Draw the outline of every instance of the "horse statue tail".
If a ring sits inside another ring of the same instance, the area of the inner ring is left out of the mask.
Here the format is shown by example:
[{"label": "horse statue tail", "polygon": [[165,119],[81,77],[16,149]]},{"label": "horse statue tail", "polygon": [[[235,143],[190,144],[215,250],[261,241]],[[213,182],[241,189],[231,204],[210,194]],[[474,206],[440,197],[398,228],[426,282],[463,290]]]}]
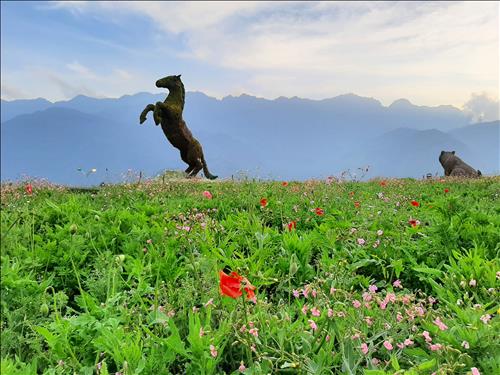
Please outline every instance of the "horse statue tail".
[{"label": "horse statue tail", "polygon": [[218,178],[218,176],[214,175],[213,175],[209,172],[207,164],[204,157],[203,153],[202,152],[201,159],[203,167],[203,171],[206,177],[207,178],[211,180]]}]

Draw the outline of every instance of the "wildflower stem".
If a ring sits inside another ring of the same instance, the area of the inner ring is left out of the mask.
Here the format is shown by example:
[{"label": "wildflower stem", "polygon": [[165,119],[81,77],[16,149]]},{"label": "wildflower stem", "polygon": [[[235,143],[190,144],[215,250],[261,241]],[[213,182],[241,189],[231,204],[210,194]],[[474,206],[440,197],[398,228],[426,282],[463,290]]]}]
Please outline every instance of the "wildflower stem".
[{"label": "wildflower stem", "polygon": [[[245,325],[246,326],[248,327],[248,318],[246,308],[245,300],[246,294],[246,290],[245,292],[244,288],[240,288],[242,289],[242,296],[241,300],[244,317]],[[253,367],[253,360],[251,352],[248,346],[245,346],[246,348],[247,357],[248,363],[252,365]]]}]

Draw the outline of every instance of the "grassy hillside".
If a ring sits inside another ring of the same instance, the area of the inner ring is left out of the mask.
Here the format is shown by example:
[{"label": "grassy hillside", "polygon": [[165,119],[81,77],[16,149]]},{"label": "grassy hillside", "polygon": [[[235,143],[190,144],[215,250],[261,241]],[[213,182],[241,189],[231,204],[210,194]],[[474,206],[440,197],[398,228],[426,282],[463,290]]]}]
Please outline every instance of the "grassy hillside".
[{"label": "grassy hillside", "polygon": [[[2,374],[231,374],[304,373],[317,374],[441,374],[500,373],[499,319],[500,251],[500,178],[485,178],[477,181],[443,180],[424,181],[392,180],[363,183],[329,180],[300,183],[220,182],[169,180],[105,187],[98,190],[73,190],[33,183],[31,194],[24,185],[2,185],[1,234]],[[235,272],[244,278],[229,278],[220,272]]]}]

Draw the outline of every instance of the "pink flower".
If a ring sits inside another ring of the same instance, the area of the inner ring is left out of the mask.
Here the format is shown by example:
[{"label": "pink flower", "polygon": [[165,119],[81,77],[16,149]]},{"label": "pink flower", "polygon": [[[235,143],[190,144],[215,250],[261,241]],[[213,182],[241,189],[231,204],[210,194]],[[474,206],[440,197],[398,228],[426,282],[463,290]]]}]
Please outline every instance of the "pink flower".
[{"label": "pink flower", "polygon": [[365,356],[368,353],[369,349],[368,350],[368,345],[366,343],[362,343],[360,346],[361,351]]},{"label": "pink flower", "polygon": [[351,336],[352,341],[353,340],[359,339],[360,338],[360,334],[358,333],[357,333]]},{"label": "pink flower", "polygon": [[428,331],[424,331],[422,334],[422,335],[425,339],[426,342],[431,342],[432,340]]},{"label": "pink flower", "polygon": [[340,310],[337,314],[337,317],[341,317],[342,318],[346,316],[345,312],[341,311]]},{"label": "pink flower", "polygon": [[471,287],[475,287],[477,284],[477,283],[475,279],[471,279],[469,282],[469,284]]},{"label": "pink flower", "polygon": [[474,375],[480,375],[480,374],[479,370],[475,367],[471,368],[471,374]]},{"label": "pink flower", "polygon": [[241,361],[240,364],[239,369],[238,367],[239,372],[243,373],[244,371],[245,373],[246,368],[243,361]]},{"label": "pink flower", "polygon": [[357,241],[358,245],[362,246],[364,245],[366,241],[362,238],[358,238]]},{"label": "pink flower", "polygon": [[404,340],[404,345],[406,346],[410,346],[414,344],[414,342],[410,339],[408,338]]},{"label": "pink flower", "polygon": [[304,315],[306,315],[309,309],[307,305],[304,305],[301,310]]},{"label": "pink flower", "polygon": [[430,344],[429,347],[430,350],[433,351],[438,351],[442,349],[444,347],[440,344]]},{"label": "pink flower", "polygon": [[404,343],[397,343],[397,347],[400,349],[404,349],[405,345]]},{"label": "pink flower", "polygon": [[490,314],[486,314],[482,316],[481,315],[480,320],[485,324],[487,324],[491,318],[491,315]]},{"label": "pink flower", "polygon": [[148,244],[152,244],[152,240],[150,239],[149,239],[145,242]]},{"label": "pink flower", "polygon": [[396,300],[396,295],[393,293],[389,292],[389,294],[388,292],[385,298],[388,302],[390,302],[394,303]]},{"label": "pink flower", "polygon": [[255,337],[258,337],[258,328],[251,328],[248,332]]},{"label": "pink flower", "polygon": [[372,358],[372,364],[376,366],[377,365],[380,363],[380,360],[376,358]]},{"label": "pink flower", "polygon": [[204,197],[208,199],[212,199],[213,196],[212,195],[209,191],[204,191],[203,194]]},{"label": "pink flower", "polygon": [[311,292],[312,297],[315,298],[316,298],[317,294],[316,290],[313,289]]},{"label": "pink flower", "polygon": [[412,301],[411,300],[410,296],[406,295],[405,294],[402,298],[402,300],[403,304],[407,305],[408,304]]},{"label": "pink flower", "polygon": [[308,320],[308,322],[310,326],[310,328],[314,331],[318,330],[317,329],[317,326],[315,322],[312,320]]},{"label": "pink flower", "polygon": [[217,357],[217,351],[215,346],[214,345],[210,345],[210,351],[211,355],[213,358]]},{"label": "pink flower", "polygon": [[373,284],[368,287],[370,288],[368,288],[370,293],[376,293],[376,292],[378,289],[379,288],[375,285]]},{"label": "pink flower", "polygon": [[329,319],[330,318],[332,317],[334,313],[332,309],[330,307],[328,310],[327,316],[328,314]]},{"label": "pink flower", "polygon": [[300,292],[297,290],[293,290],[292,293],[295,298],[299,298],[300,296]]},{"label": "pink flower", "polygon": [[372,326],[373,324],[373,318],[371,317],[365,317],[364,319],[368,326]]},{"label": "pink flower", "polygon": [[330,294],[332,295],[336,292],[336,288],[332,287],[330,289]]},{"label": "pink flower", "polygon": [[437,318],[432,322],[436,325],[437,325],[440,330],[444,331],[448,329],[448,327],[438,318]]},{"label": "pink flower", "polygon": [[199,336],[200,338],[204,336],[205,334],[204,329],[203,331],[203,327],[200,327]]},{"label": "pink flower", "polygon": [[353,306],[357,309],[361,307],[361,302],[357,300],[353,300],[355,301],[352,301]]},{"label": "pink flower", "polygon": [[242,325],[240,329],[241,334],[242,333],[245,333],[247,329],[246,325]]},{"label": "pink flower", "polygon": [[401,322],[403,319],[403,315],[399,312],[398,311],[396,316],[397,322]]},{"label": "pink flower", "polygon": [[309,286],[307,286],[303,289],[303,293],[302,291],[304,297],[307,298],[308,298],[308,295],[310,290]]},{"label": "pink flower", "polygon": [[383,345],[384,345],[385,348],[389,351],[393,350],[393,348],[392,344],[388,341],[384,341]]},{"label": "pink flower", "polygon": [[399,279],[395,281],[394,280],[393,285],[394,287],[402,289],[403,287],[400,280]]},{"label": "pink flower", "polygon": [[315,307],[314,306],[311,310],[311,314],[314,316],[319,317],[320,315],[320,310]]},{"label": "pink flower", "polygon": [[204,305],[205,308],[209,306],[214,306],[213,299],[214,298],[212,298],[208,300]]},{"label": "pink flower", "polygon": [[366,302],[370,302],[372,299],[372,295],[366,292],[365,291],[362,295],[364,301]]},{"label": "pink flower", "polygon": [[423,307],[419,306],[416,306],[415,308],[415,312],[418,316],[423,317],[425,315],[425,311]]},{"label": "pink flower", "polygon": [[470,347],[469,343],[467,341],[463,341],[461,345],[463,347],[466,349],[469,349]]}]

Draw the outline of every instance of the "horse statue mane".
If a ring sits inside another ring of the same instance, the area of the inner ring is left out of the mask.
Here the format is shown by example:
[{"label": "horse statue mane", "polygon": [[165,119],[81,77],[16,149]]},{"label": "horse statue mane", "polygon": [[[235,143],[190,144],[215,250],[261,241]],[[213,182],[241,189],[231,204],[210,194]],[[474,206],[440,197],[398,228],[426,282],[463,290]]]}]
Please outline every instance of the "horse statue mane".
[{"label": "horse statue mane", "polygon": [[185,172],[188,177],[195,177],[202,168],[205,175],[208,179],[215,179],[218,177],[211,174],[208,169],[200,142],[194,138],[182,117],[185,101],[185,90],[184,85],[181,80],[181,75],[172,75],[160,79],[156,82],[156,86],[160,88],[166,88],[170,91],[164,102],[159,101],[154,105],[149,103],[142,112],[140,116],[140,124],[144,123],[148,112],[153,111],[153,118],[156,125],[160,125],[168,141],[176,148],[180,150],[181,159],[189,165]]}]

